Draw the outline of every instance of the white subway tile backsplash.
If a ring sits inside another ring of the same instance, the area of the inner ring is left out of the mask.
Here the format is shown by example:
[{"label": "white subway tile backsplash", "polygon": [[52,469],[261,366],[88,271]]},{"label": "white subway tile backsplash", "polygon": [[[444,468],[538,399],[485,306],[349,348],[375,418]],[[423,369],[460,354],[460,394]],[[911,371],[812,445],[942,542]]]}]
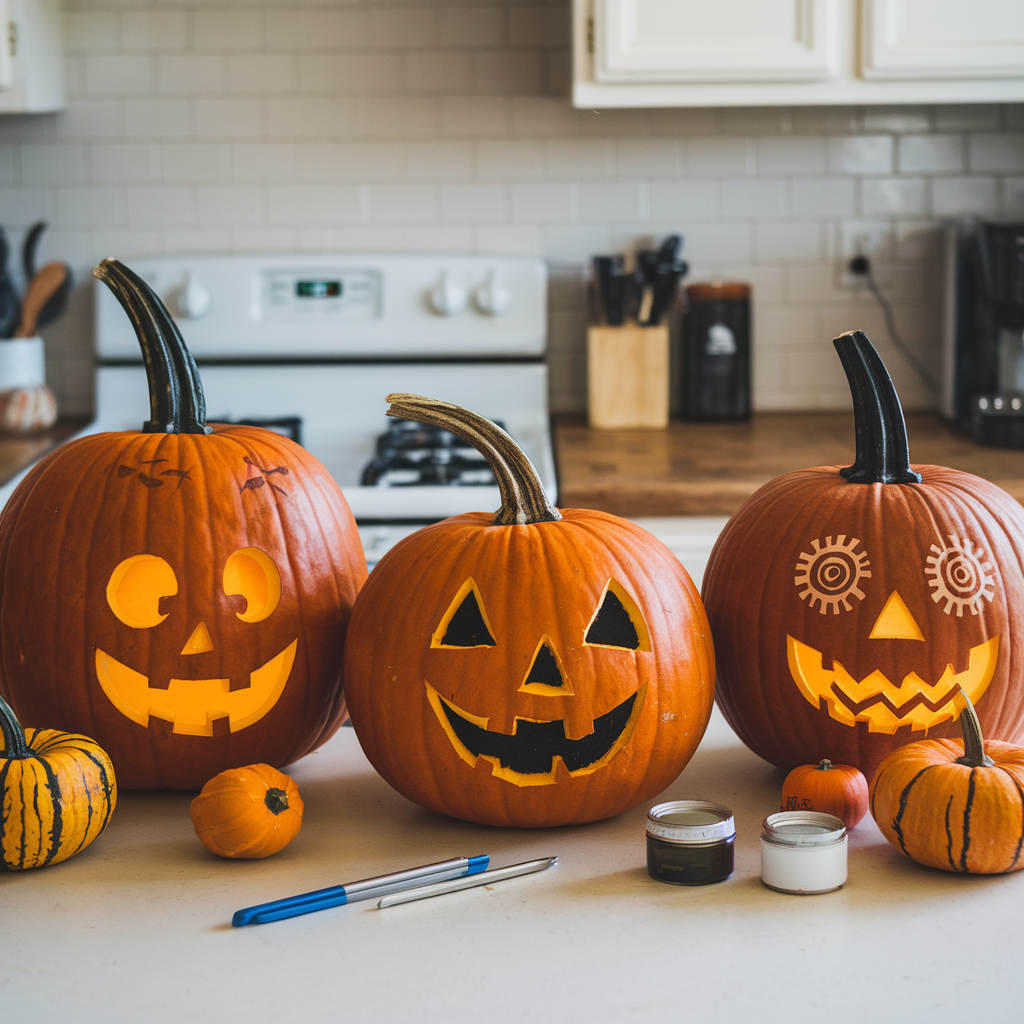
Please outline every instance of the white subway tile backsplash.
[{"label": "white subway tile backsplash", "polygon": [[1024,135],[1007,133],[991,135],[987,134],[969,136],[969,169],[973,172],[1017,172],[1024,171]]},{"label": "white subway tile backsplash", "polygon": [[122,37],[124,50],[181,50],[190,45],[192,30],[192,13],[187,11],[127,11],[122,16]]},{"label": "white subway tile backsplash", "polygon": [[998,183],[995,177],[939,177],[932,180],[932,213],[938,217],[993,213],[998,208]]},{"label": "white subway tile backsplash", "polygon": [[[758,408],[848,408],[850,396],[829,341],[839,330],[864,326],[884,351],[905,402],[927,404],[929,395],[888,344],[878,303],[843,272],[850,254],[868,252],[902,331],[927,359],[937,333],[940,217],[962,215],[1024,217],[1024,105],[576,110],[569,104],[569,3],[558,0],[69,0],[66,16],[69,108],[57,117],[0,118],[0,218],[17,246],[24,227],[41,216],[51,221],[46,255],[71,260],[83,276],[99,257],[195,252],[470,251],[541,256],[551,266],[550,364],[554,407],[581,409],[585,400],[585,313],[582,288],[592,254],[653,246],[671,232],[683,233],[692,275],[751,281],[754,289],[755,397]],[[91,395],[80,351],[90,313],[80,310],[53,334],[54,373],[62,408],[87,407]]]},{"label": "white subway tile backsplash", "polygon": [[907,135],[897,139],[898,153],[897,165],[900,172],[913,174],[928,173],[958,173],[964,169],[965,145],[963,135],[937,134],[935,135]]},{"label": "white subway tile backsplash", "polygon": [[928,192],[926,180],[922,178],[865,178],[861,185],[861,213],[866,216],[915,216],[928,214]]},{"label": "white subway tile backsplash", "polygon": [[864,135],[830,138],[828,149],[829,169],[834,172],[850,174],[888,174],[892,172],[894,164],[894,139],[887,135]]}]

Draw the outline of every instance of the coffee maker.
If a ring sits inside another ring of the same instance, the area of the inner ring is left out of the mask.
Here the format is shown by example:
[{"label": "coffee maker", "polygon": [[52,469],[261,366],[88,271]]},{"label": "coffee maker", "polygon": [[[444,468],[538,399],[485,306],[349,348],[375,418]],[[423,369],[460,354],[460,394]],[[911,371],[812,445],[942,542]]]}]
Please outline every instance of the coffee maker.
[{"label": "coffee maker", "polygon": [[943,332],[940,403],[941,414],[984,444],[1024,449],[1024,223],[973,221],[946,225],[945,264],[946,287]]}]

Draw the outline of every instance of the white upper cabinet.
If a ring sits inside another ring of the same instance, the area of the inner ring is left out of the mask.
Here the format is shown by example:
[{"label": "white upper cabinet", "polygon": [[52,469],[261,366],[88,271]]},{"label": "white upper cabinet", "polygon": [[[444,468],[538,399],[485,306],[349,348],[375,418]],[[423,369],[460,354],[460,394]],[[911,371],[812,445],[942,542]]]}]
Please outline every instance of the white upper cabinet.
[{"label": "white upper cabinet", "polygon": [[665,0],[594,0],[596,41],[594,69],[598,82],[648,81],[705,82],[818,81],[836,75],[833,4],[825,0]]},{"label": "white upper cabinet", "polygon": [[1024,0],[574,0],[574,103],[581,107],[615,107],[1010,102],[1024,100]]},{"label": "white upper cabinet", "polygon": [[61,0],[0,0],[0,113],[38,113],[58,111],[64,107],[62,25]]},{"label": "white upper cabinet", "polygon": [[863,0],[863,75],[869,79],[987,79],[1024,76],[1024,0]]}]

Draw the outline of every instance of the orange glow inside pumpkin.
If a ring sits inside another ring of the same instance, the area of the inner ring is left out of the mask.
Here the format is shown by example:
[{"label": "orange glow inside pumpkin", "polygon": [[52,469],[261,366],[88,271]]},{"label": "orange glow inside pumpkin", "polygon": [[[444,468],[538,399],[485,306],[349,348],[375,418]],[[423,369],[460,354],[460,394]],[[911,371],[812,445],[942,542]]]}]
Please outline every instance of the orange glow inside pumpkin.
[{"label": "orange glow inside pumpkin", "polygon": [[[231,691],[231,679],[170,679],[167,689],[149,686],[149,677],[129,667],[98,647],[95,654],[96,674],[107,698],[125,716],[146,729],[151,715],[172,723],[174,733],[212,737],[216,720],[227,717],[231,733],[256,723],[277,703],[291,673],[297,647],[297,639],[249,674],[249,686]],[[168,618],[158,610],[161,598],[177,595],[178,585],[173,569],[165,559],[147,553],[129,557],[114,568],[106,588],[107,603],[120,621],[133,629],[151,629]],[[272,558],[259,548],[247,547],[236,550],[228,557],[223,574],[223,586],[226,596],[242,596],[246,602],[245,610],[235,613],[242,622],[257,623],[269,617],[279,605],[282,589],[280,574]],[[181,650],[181,655],[199,655],[215,650],[206,622],[200,621],[193,629]]]}]

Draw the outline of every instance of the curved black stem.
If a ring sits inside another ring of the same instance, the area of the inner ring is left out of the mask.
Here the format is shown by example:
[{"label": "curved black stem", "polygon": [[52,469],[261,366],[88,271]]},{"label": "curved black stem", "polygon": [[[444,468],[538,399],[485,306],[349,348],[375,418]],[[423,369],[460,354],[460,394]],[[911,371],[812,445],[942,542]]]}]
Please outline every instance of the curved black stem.
[{"label": "curved black stem", "polygon": [[22,759],[34,756],[27,743],[24,731],[12,708],[0,697],[0,728],[4,741],[4,750],[3,757],[7,759]]},{"label": "curved black stem", "polygon": [[994,766],[994,761],[984,752],[984,744],[979,720],[975,709],[969,697],[961,690],[958,696],[962,698],[963,704],[960,719],[965,751],[964,755],[956,759],[956,763],[973,768]]},{"label": "curved black stem", "polygon": [[852,466],[839,470],[842,476],[854,483],[920,483],[922,476],[911,469],[905,421],[897,394],[883,362],[865,334],[859,330],[841,334],[833,342],[850,383],[854,407],[856,443],[856,459]]},{"label": "curved black stem", "polygon": [[457,405],[413,394],[393,393],[385,398],[391,404],[386,415],[405,418],[438,426],[457,434],[475,447],[485,458],[493,471],[501,496],[501,506],[495,514],[494,525],[520,525],[561,520],[561,514],[550,504],[541,482],[528,458],[508,434],[490,420]]},{"label": "curved black stem", "polygon": [[132,321],[143,353],[150,393],[151,419],[143,424],[142,431],[149,433],[174,433],[207,434],[212,431],[206,424],[205,399],[197,366],[168,310],[147,283],[128,268],[115,259],[105,259],[92,272],[110,288]]}]

